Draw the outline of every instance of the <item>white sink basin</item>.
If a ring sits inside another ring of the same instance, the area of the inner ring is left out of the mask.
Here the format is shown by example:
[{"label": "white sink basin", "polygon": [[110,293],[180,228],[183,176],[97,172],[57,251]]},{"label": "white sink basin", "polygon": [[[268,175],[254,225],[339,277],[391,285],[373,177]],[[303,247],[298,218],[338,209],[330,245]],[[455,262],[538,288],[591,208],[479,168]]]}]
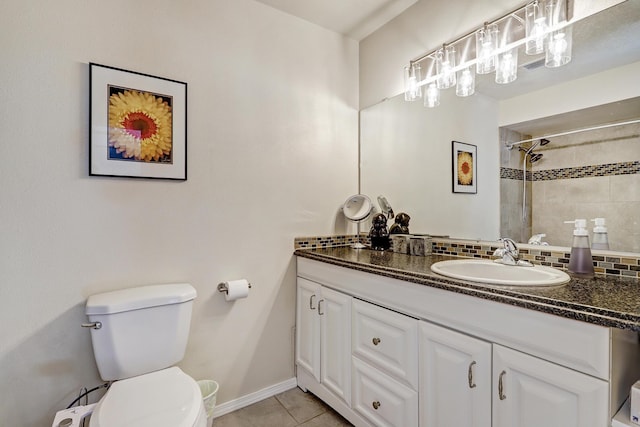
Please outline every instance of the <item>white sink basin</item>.
[{"label": "white sink basin", "polygon": [[510,266],[487,260],[467,259],[436,262],[431,266],[431,270],[438,274],[457,279],[465,280],[487,284],[503,286],[554,286],[564,284],[570,281],[570,277],[562,271],[548,267],[536,265],[532,267],[516,266]]}]

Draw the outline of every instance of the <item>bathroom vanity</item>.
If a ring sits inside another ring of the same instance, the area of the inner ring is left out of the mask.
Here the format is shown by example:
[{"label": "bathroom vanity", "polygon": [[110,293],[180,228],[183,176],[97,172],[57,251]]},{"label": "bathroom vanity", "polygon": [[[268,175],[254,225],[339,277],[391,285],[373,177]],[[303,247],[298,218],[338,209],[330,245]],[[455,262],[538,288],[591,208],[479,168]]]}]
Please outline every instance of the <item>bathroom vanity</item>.
[{"label": "bathroom vanity", "polygon": [[611,425],[611,420],[627,398],[631,384],[640,378],[640,291],[637,279],[598,277],[591,279],[573,279],[566,285],[549,289],[493,287],[439,276],[430,271],[429,264],[449,258],[437,255],[422,257],[341,247],[297,251],[297,303],[296,358],[298,386],[312,392],[357,426],[439,427],[472,425],[476,427],[602,427]]}]

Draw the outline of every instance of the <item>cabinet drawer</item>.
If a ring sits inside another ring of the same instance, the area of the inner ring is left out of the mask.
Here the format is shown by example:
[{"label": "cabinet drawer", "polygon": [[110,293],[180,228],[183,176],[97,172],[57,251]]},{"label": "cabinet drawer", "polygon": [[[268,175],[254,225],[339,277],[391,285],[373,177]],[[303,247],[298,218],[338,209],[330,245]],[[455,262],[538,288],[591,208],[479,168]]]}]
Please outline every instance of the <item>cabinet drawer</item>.
[{"label": "cabinet drawer", "polygon": [[373,425],[383,427],[418,427],[418,396],[417,392],[407,387],[357,358],[353,356],[353,381],[352,408],[370,421]]},{"label": "cabinet drawer", "polygon": [[417,340],[418,320],[413,318],[394,312],[360,300],[354,299],[353,304],[352,343],[352,350],[354,355],[416,390],[418,386],[418,351]]}]

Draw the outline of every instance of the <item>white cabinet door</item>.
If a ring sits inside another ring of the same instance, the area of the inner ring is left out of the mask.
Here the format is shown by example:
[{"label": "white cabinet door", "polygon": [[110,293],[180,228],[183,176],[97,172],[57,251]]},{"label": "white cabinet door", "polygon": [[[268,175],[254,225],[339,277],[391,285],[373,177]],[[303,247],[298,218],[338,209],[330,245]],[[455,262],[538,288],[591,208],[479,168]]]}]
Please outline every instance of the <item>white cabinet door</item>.
[{"label": "white cabinet door", "polygon": [[608,386],[607,382],[501,346],[493,344],[493,407],[494,427],[600,427],[609,425],[608,414]]},{"label": "white cabinet door", "polygon": [[322,287],[317,309],[321,323],[320,357],[321,363],[321,383],[331,391],[350,405],[351,398],[351,296]]},{"label": "white cabinet door", "polygon": [[420,427],[491,427],[491,343],[426,322],[420,322]]},{"label": "white cabinet door", "polygon": [[320,318],[317,313],[317,305],[320,298],[321,285],[302,278],[297,278],[296,329],[296,364],[299,368],[303,368],[315,377],[316,381],[320,382]]}]

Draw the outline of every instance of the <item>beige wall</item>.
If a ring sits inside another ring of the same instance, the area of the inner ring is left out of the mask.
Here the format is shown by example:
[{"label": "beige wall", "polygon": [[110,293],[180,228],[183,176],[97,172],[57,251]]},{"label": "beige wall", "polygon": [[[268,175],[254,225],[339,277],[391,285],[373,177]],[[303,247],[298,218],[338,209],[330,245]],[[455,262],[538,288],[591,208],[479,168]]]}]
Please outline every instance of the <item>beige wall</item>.
[{"label": "beige wall", "polygon": [[[81,388],[99,384],[87,329],[82,329],[84,299],[93,293],[136,285],[182,281],[193,283],[198,292],[187,355],[180,366],[195,378],[214,378],[221,384],[217,402],[224,403],[293,377],[293,340],[295,296],[293,236],[336,233],[336,211],[345,198],[357,190],[358,47],[355,42],[250,0],[194,0],[179,2],[165,0],[113,1],[108,2],[69,0],[46,2],[5,0],[0,17],[0,166],[0,426],[49,426],[55,412],[70,403]],[[188,182],[88,177],[88,62],[95,62],[188,82]],[[217,282],[246,276],[254,285],[249,298],[228,304],[216,290]]]}]

